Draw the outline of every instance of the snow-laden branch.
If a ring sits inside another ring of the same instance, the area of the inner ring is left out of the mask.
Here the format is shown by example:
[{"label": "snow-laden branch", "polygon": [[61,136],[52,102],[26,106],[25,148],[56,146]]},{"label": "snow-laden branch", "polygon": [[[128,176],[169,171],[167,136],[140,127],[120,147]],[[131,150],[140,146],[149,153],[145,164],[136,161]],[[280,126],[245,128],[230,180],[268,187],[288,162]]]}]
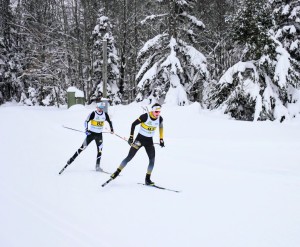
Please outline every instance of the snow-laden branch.
[{"label": "snow-laden branch", "polygon": [[182,16],[187,18],[195,25],[200,28],[205,28],[205,26],[203,22],[199,20],[194,16],[187,14],[187,12],[184,12],[180,14]]},{"label": "snow-laden branch", "polygon": [[167,16],[169,14],[165,13],[167,14],[153,15],[147,16],[146,18],[141,21],[142,26],[143,25],[148,21],[152,21],[152,20]]},{"label": "snow-laden branch", "polygon": [[156,77],[158,65],[158,62],[156,62],[143,76],[143,78],[139,81],[137,86],[140,88],[143,88],[144,87],[144,83],[148,81],[152,81],[154,77],[155,78]]},{"label": "snow-laden branch", "polygon": [[160,45],[160,39],[161,39],[166,36],[168,35],[166,34],[160,34],[151,39],[146,42],[143,47],[139,52],[138,54],[138,58],[139,58],[144,54],[150,49],[154,47],[156,47]]},{"label": "snow-laden branch", "polygon": [[137,75],[136,74],[136,79],[137,79],[148,69],[151,64],[152,61],[155,56],[155,54],[152,55],[148,58],[146,60],[142,66],[141,67]]},{"label": "snow-laden branch", "polygon": [[175,51],[177,44],[176,40],[172,37],[170,41],[169,47],[171,51],[170,54],[161,65],[161,67],[171,67],[171,70],[170,70],[172,74],[177,74],[178,70],[181,74],[183,71],[183,69],[181,65],[180,61],[176,55],[176,51]]},{"label": "snow-laden branch", "polygon": [[254,71],[255,73],[255,81],[257,81],[259,76],[256,70],[256,66],[254,65],[252,61],[244,62],[242,62],[240,61],[226,71],[219,81],[220,84],[232,84],[233,82],[233,75],[237,74],[235,73],[240,73],[245,71],[246,69],[250,69]]}]

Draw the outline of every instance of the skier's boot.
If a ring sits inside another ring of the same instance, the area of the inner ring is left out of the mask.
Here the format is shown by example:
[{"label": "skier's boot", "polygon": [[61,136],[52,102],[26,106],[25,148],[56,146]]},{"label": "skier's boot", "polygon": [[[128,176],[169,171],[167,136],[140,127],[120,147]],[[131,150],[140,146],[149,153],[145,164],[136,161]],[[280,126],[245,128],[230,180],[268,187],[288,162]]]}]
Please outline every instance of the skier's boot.
[{"label": "skier's boot", "polygon": [[95,168],[97,172],[103,172],[103,170],[100,166],[100,164],[96,164],[96,168]]},{"label": "skier's boot", "polygon": [[150,175],[151,174],[146,174],[145,183],[147,185],[154,185],[155,184],[152,180],[151,182]]},{"label": "skier's boot", "polygon": [[103,170],[100,166],[100,160],[102,159],[97,159],[96,166],[96,168],[95,168],[97,172],[103,172]]},{"label": "skier's boot", "polygon": [[115,179],[120,173],[121,171],[122,170],[118,168],[111,176],[112,179]]}]

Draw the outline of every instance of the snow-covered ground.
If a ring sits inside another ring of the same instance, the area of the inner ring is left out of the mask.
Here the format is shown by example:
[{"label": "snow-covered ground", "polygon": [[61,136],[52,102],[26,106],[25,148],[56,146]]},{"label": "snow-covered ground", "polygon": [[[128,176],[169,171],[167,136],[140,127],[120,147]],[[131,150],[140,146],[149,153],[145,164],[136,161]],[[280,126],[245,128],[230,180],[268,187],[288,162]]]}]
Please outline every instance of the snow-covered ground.
[{"label": "snow-covered ground", "polygon": [[[136,184],[144,181],[148,160],[144,150],[140,150],[123,171],[121,176],[102,189],[101,184],[109,178],[107,174],[95,172],[96,147],[93,142],[60,176],[58,173],[84,140],[85,134],[63,128],[62,125],[84,130],[83,123],[89,113],[94,110],[93,106],[75,106],[70,109],[49,107],[29,107],[6,104],[0,108],[0,246],[7,247],[182,247],[300,247],[300,156],[300,119],[282,123],[272,122],[245,122],[230,120],[226,116],[201,110],[198,104],[182,107],[165,106],[162,110],[164,120],[165,148],[156,147],[156,162],[152,177],[156,184],[183,192],[177,193],[155,189]],[[104,144],[102,166],[105,170],[113,172],[128,153],[129,147],[125,141],[111,134],[104,134]],[[139,104],[132,105],[110,107],[110,114],[117,134],[128,138],[131,124],[143,111]]]}]

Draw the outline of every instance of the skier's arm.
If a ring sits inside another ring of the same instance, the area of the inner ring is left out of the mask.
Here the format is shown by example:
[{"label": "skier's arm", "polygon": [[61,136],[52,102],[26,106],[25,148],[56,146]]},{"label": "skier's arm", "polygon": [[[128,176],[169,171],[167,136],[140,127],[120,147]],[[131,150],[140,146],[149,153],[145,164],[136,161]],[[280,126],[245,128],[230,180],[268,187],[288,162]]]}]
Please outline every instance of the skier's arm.
[{"label": "skier's arm", "polygon": [[89,115],[85,121],[84,124],[86,132],[88,130],[88,126],[89,120],[90,122],[93,118],[94,120],[95,112],[93,112],[90,114]]},{"label": "skier's arm", "polygon": [[112,123],[107,112],[106,114],[105,112],[106,120],[109,124],[111,132],[114,132]]},{"label": "skier's arm", "polygon": [[160,141],[160,145],[161,147],[165,147],[163,136],[163,119],[160,115],[159,124],[159,129]]},{"label": "skier's arm", "polygon": [[159,133],[160,139],[163,139],[163,119],[160,115],[159,124]]},{"label": "skier's arm", "polygon": [[147,121],[147,115],[146,113],[142,115],[132,123],[130,134],[130,136],[132,136],[133,138],[135,127],[141,123]]}]

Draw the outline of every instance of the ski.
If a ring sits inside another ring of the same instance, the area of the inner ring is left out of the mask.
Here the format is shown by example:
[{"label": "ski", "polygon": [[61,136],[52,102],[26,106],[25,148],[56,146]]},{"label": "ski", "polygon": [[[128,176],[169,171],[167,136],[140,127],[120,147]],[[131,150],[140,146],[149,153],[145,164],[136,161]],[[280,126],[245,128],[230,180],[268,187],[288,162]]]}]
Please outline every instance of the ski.
[{"label": "ski", "polygon": [[152,185],[148,185],[144,183],[137,183],[137,184],[145,186],[147,186],[163,190],[165,190],[173,192],[180,193],[181,191],[171,189],[155,185],[156,184]]},{"label": "ski", "polygon": [[[98,170],[95,171],[97,172],[99,172],[111,175],[112,173],[106,171],[101,169],[101,170],[96,171]],[[70,164],[66,164],[59,173],[60,176],[64,171],[69,165]],[[96,170],[92,170],[94,171]]]},{"label": "ski", "polygon": [[112,173],[102,170],[103,171],[99,171],[106,174],[111,175]]},{"label": "ski", "polygon": [[95,169],[97,170],[91,170],[93,171],[103,173],[110,175],[112,174],[112,173],[105,171],[101,168],[100,170]]}]

